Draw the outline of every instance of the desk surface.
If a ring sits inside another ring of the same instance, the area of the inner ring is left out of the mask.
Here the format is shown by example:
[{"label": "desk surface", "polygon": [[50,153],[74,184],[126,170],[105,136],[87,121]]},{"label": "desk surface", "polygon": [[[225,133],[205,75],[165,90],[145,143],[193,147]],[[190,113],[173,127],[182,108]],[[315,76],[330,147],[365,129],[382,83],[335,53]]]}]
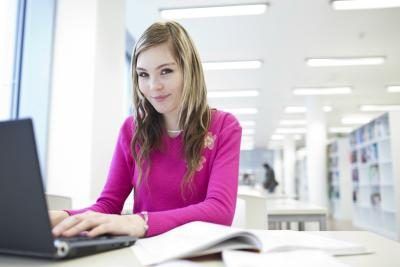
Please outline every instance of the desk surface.
[{"label": "desk surface", "polygon": [[[322,231],[320,232],[310,232],[323,236],[349,241],[356,242],[364,245],[370,250],[376,251],[374,254],[336,257],[338,260],[351,266],[358,267],[374,267],[378,266],[391,267],[400,267],[400,243],[393,241],[369,232],[363,231]],[[56,262],[52,261],[29,258],[0,255],[0,267],[14,267],[37,266],[47,266],[68,267],[75,266],[96,267],[111,266],[128,267],[141,266],[136,258],[132,249],[128,248],[107,252],[77,259]],[[216,267],[220,267],[224,266],[220,260],[216,259],[212,260],[208,260],[196,261],[203,266]]]}]

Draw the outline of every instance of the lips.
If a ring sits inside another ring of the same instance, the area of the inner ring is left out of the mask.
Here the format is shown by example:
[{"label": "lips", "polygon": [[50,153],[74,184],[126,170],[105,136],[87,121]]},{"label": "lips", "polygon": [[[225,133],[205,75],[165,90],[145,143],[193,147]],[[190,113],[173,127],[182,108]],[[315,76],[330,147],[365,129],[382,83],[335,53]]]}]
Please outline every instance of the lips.
[{"label": "lips", "polygon": [[163,101],[171,95],[169,94],[165,95],[157,96],[153,97],[154,100],[158,102],[162,102]]}]

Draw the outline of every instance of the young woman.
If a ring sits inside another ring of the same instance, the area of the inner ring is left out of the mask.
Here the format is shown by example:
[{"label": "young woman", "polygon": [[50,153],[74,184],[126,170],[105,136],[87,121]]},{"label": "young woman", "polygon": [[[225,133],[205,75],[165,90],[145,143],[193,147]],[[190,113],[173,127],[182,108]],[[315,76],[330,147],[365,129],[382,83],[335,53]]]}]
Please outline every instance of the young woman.
[{"label": "young woman", "polygon": [[[231,224],[234,216],[237,192],[241,128],[237,120],[231,114],[209,108],[206,95],[206,87],[200,58],[193,42],[184,28],[176,22],[155,23],[148,28],[137,42],[132,58],[132,70],[134,103],[135,111],[133,116],[126,119],[121,127],[106,185],[96,203],[90,207],[80,210],[50,211],[54,236],[74,236],[86,230],[88,236],[95,236],[103,234],[125,234],[140,237],[157,235],[191,221],[204,221],[227,225]],[[124,203],[131,190],[134,190],[134,206],[133,215],[120,215]]]}]

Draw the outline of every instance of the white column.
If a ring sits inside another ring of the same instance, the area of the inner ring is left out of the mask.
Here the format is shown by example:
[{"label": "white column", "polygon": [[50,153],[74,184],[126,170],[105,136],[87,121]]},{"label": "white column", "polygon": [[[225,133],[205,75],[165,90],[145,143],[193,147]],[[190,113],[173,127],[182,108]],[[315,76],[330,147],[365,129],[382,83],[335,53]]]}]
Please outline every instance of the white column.
[{"label": "white column", "polygon": [[275,177],[277,181],[279,184],[276,191],[280,193],[284,193],[283,171],[282,150],[280,149],[275,149],[274,151],[274,155],[273,168],[275,173]]},{"label": "white column", "polygon": [[284,186],[285,194],[291,196],[295,195],[295,141],[292,135],[286,135],[284,141],[283,159],[283,163],[284,169],[283,167]]},{"label": "white column", "polygon": [[96,198],[105,181],[120,125],[123,121],[125,104],[124,97],[126,73],[125,56],[125,1],[91,0],[82,1],[76,0],[58,0],[57,5],[57,11],[54,52],[53,75],[49,133],[48,184],[47,191],[52,193],[72,196],[74,207],[86,204]]},{"label": "white column", "polygon": [[327,157],[326,152],[326,119],[322,104],[317,97],[309,97],[307,100],[307,126],[306,143],[307,165],[308,185],[309,201],[314,204],[327,207],[327,189],[326,166]]}]

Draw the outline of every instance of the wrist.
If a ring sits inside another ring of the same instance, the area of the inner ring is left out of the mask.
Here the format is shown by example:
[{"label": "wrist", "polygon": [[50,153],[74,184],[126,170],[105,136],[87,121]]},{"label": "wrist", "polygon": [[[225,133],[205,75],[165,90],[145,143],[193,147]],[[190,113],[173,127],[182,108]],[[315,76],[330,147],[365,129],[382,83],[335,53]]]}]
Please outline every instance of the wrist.
[{"label": "wrist", "polygon": [[147,230],[148,228],[146,220],[145,215],[144,215],[140,213],[135,213],[137,214],[130,215],[126,215],[126,216],[128,219],[131,226],[130,225],[129,235],[141,238],[146,236]]},{"label": "wrist", "polygon": [[146,236],[149,226],[148,225],[148,215],[147,211],[143,211],[137,214],[142,220],[143,224],[143,233],[142,237]]}]

